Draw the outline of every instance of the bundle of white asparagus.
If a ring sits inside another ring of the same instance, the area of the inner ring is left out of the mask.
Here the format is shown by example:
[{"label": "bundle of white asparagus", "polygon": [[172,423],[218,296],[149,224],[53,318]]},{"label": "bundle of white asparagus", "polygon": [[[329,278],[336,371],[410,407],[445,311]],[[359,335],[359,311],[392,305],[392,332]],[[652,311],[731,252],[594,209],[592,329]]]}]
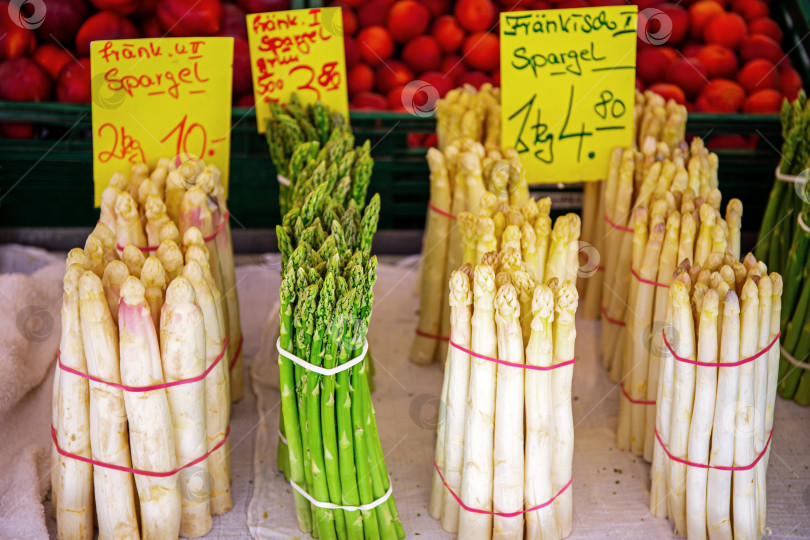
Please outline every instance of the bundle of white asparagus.
[{"label": "bundle of white asparagus", "polygon": [[757,539],[766,534],[766,479],[774,417],[773,412],[778,375],[779,353],[778,339],[781,307],[782,279],[778,273],[768,273],[765,265],[749,254],[742,263],[715,265],[711,255],[704,265],[680,265],[669,291],[663,342],[657,397],[654,457],[651,472],[651,512],[658,517],[670,517],[679,534],[692,538]]},{"label": "bundle of white asparagus", "polygon": [[[446,340],[449,329],[449,311],[443,299],[447,297],[450,274],[465,261],[479,262],[465,257],[465,251],[476,252],[475,237],[463,237],[461,222],[468,220],[477,221],[477,216],[491,218],[490,227],[498,240],[507,225],[507,215],[513,215],[519,233],[521,225],[516,222],[524,206],[534,204],[528,220],[533,226],[535,218],[540,212],[530,197],[525,175],[516,151],[510,148],[502,151],[495,149],[486,150],[482,144],[469,139],[456,139],[442,152],[434,148],[429,149],[427,156],[430,169],[430,200],[421,263],[420,317],[410,356],[411,361],[418,364],[428,364],[436,360],[443,362],[447,350],[438,344]],[[545,213],[548,219],[548,203],[544,203]],[[482,253],[498,247],[492,246],[483,249]],[[466,211],[471,214],[468,218],[461,217]],[[464,247],[467,240],[474,243]],[[516,247],[520,248],[519,234]]]},{"label": "bundle of white asparagus", "polygon": [[482,143],[487,150],[494,149],[500,149],[501,141],[501,118],[500,89],[486,82],[479,90],[468,84],[452,90],[442,99],[438,101],[436,109],[437,136],[439,149],[443,151],[454,141],[458,139],[469,139]]},{"label": "bundle of white asparagus", "polygon": [[622,388],[617,433],[617,446],[651,461],[654,447],[655,399],[658,385],[661,343],[660,330],[664,322],[670,282],[678,262],[694,263],[710,271],[717,271],[722,264],[730,266],[739,265],[739,246],[741,202],[732,198],[727,205],[724,219],[720,213],[720,191],[713,188],[704,199],[695,196],[689,187],[681,191],[682,186],[670,186],[672,190],[651,195],[649,206],[638,205],[633,212],[633,233],[628,235],[631,239],[631,260],[628,269],[621,273],[624,280],[629,282],[625,325],[621,343],[616,343],[619,355],[612,358],[611,377],[619,379]]},{"label": "bundle of white asparagus", "polygon": [[543,284],[516,265],[512,248],[505,247],[497,257],[495,252],[486,253],[478,266],[466,263],[451,276],[449,298],[452,331],[442,389],[429,514],[441,522],[444,529],[466,539],[523,538],[524,530],[528,538],[557,539],[567,537],[572,531],[572,462],[574,437],[571,398],[575,336],[575,319],[578,297],[573,281],[553,278]]},{"label": "bundle of white asparagus", "polygon": [[[195,185],[169,196],[177,217],[169,219],[162,198],[154,194],[144,197],[146,216],[141,218],[123,176],[116,174],[105,193],[101,218],[82,249],[77,247],[68,253],[64,283],[60,356],[54,381],[53,416],[52,491],[59,539],[92,539],[94,535],[94,506],[100,538],[168,538],[204,536],[212,526],[211,515],[223,514],[231,508],[228,430],[231,398],[229,374],[227,300],[215,280],[212,251],[219,248],[218,271],[222,272],[223,262],[233,263],[230,245],[205,235],[213,223],[209,199],[202,185],[210,184],[218,220],[226,215],[217,169],[202,167]],[[141,191],[156,189],[145,167],[134,165],[131,177],[141,176]],[[151,177],[161,177],[161,163]]]},{"label": "bundle of white asparagus", "polygon": [[[672,149],[679,147],[684,141],[687,116],[686,108],[672,100],[665,101],[661,96],[649,91],[642,93],[637,91],[635,96],[633,149],[638,150],[651,140],[665,144]],[[593,246],[607,261],[606,267],[615,258],[615,254],[607,250],[606,239],[611,228],[604,218],[608,213],[614,213],[615,195],[615,187],[611,186],[614,190],[611,201],[607,201],[608,183],[604,181],[586,183],[584,189],[582,216],[582,240]],[[600,303],[604,298],[603,294],[604,272],[600,272],[588,280],[581,279],[578,283],[583,305],[582,316],[588,319],[596,319],[600,317]],[[610,175],[619,174],[615,168],[611,166]],[[635,182],[638,189],[641,178],[635,177]],[[621,215],[626,222],[627,207]]]},{"label": "bundle of white asparagus", "polygon": [[[605,367],[611,370],[611,381],[619,382],[623,370],[622,360],[625,356],[626,330],[631,279],[627,279],[636,253],[645,245],[633,242],[634,214],[639,207],[648,207],[654,198],[672,198],[667,206],[673,210],[681,208],[681,214],[692,213],[699,220],[702,216],[699,208],[706,201],[715,209],[719,208],[720,200],[717,177],[718,160],[716,154],[707,151],[701,139],[695,137],[688,152],[681,146],[671,148],[666,144],[648,137],[640,151],[617,148],[612,154],[610,172],[605,184],[603,204],[605,229],[602,263],[605,268],[601,306],[602,316],[602,353]],[[731,237],[731,244],[739,246],[739,225],[729,225],[727,236]],[[742,206],[736,206],[737,218],[741,216]],[[710,246],[712,237],[710,226],[707,230]],[[694,232],[702,224],[696,220]],[[698,246],[690,245],[693,253]],[[722,227],[726,221],[719,220]]]}]

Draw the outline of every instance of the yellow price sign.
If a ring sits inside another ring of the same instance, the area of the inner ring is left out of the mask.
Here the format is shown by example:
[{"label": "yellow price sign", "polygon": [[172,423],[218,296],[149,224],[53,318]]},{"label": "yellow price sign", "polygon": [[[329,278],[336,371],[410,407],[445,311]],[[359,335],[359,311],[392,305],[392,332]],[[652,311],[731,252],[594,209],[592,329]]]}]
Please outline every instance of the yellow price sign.
[{"label": "yellow price sign", "polygon": [[630,146],[632,142],[635,86],[636,32],[637,6],[619,6],[501,13],[500,23],[502,122],[502,146],[515,148],[519,153],[530,183],[576,182],[603,179],[608,171],[611,150],[618,146]]},{"label": "yellow price sign", "polygon": [[247,15],[247,23],[258,131],[264,133],[270,110],[266,104],[270,101],[288,103],[294,92],[303,103],[322,102],[333,110],[348,114],[347,76],[345,63],[341,8],[331,7],[253,14]]},{"label": "yellow price sign", "polygon": [[93,150],[95,206],[99,206],[102,191],[106,188],[113,173],[118,172],[128,173],[133,164],[144,162],[153,167],[163,157],[185,159],[196,157],[218,166],[222,173],[222,182],[227,194],[229,169],[233,39],[225,37],[201,38],[167,38],[95,41],[91,43],[91,65]]}]

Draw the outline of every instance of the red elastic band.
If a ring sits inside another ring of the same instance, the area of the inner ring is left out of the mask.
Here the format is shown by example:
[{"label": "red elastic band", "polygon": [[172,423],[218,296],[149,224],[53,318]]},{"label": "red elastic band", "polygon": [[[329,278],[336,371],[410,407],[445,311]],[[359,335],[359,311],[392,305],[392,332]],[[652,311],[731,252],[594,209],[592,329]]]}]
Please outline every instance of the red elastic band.
[{"label": "red elastic band", "polygon": [[454,215],[450,213],[440,209],[433,205],[432,202],[428,202],[428,208],[433,211],[439,214],[454,220],[457,219]]},{"label": "red elastic band", "polygon": [[495,358],[493,358],[479,354],[467,349],[452,341],[451,336],[448,341],[453,347],[458,349],[477,358],[512,367],[516,367],[524,369],[543,371],[548,371],[574,364],[576,359],[573,359],[557,364],[550,366],[539,366],[514,363]]},{"label": "red elastic band", "polygon": [[230,430],[229,424],[225,434],[222,438],[214,447],[203,455],[182,466],[171,471],[161,472],[155,472],[136,469],[98,461],[68,452],[62,449],[58,444],[56,432],[51,424],[51,434],[53,442],[57,451],[60,455],[81,461],[90,464],[123,472],[145,476],[163,478],[172,476],[185,469],[199,463],[204,460],[221,447],[226,441],[229,436]]},{"label": "red elastic band", "polygon": [[634,404],[645,405],[655,405],[657,401],[640,400],[636,400],[632,398],[626,390],[624,385],[624,381],[620,381],[620,385],[622,393],[630,402]]},{"label": "red elastic band", "polygon": [[604,306],[604,304],[600,304],[600,309],[602,314],[607,321],[612,324],[620,326],[626,326],[626,323],[622,321],[615,319],[611,318],[607,313],[607,311]]},{"label": "red elastic band", "polygon": [[597,266],[597,271],[605,271],[605,267],[601,265]]},{"label": "red elastic band", "polygon": [[767,441],[762,451],[750,465],[744,466],[720,466],[695,463],[672,455],[664,444],[660,437],[656,428],[654,431],[656,438],[668,458],[679,463],[689,466],[705,469],[712,469],[726,471],[745,471],[754,468],[766,453],[773,434],[773,430],[770,431]]},{"label": "red elastic band", "polygon": [[639,282],[648,284],[660,287],[669,288],[671,285],[661,283],[643,278],[636,272],[632,265],[630,267],[631,273]]},{"label": "red elastic band", "polygon": [[[148,246],[144,247],[138,247],[139,250],[143,252],[150,252],[155,251],[160,247],[158,246]],[[125,247],[126,246],[121,246],[120,244],[116,244],[116,247],[118,251],[123,251]]]},{"label": "red elastic band", "polygon": [[557,494],[547,501],[541,504],[524,510],[508,513],[488,511],[472,508],[463,503],[461,499],[450,487],[447,483],[434,458],[434,466],[440,477],[445,487],[448,491],[462,508],[467,511],[473,513],[490,515],[509,518],[519,516],[526,513],[538,510],[550,505],[558,497],[571,486],[573,478],[569,479],[565,486],[563,486]]},{"label": "red elastic band", "polygon": [[132,387],[117,383],[109,382],[79,371],[64,365],[61,361],[61,349],[57,353],[57,364],[62,370],[87,379],[129,392],[146,392],[186,384],[197,382],[203,380],[214,368],[218,364],[225,354],[228,341],[228,337],[226,335],[223,345],[222,350],[213,363],[204,371],[196,377],[141,387]]},{"label": "red elastic band", "polygon": [[672,348],[667,339],[666,332],[662,329],[663,341],[669,351],[676,360],[695,365],[705,367],[736,367],[750,362],[755,360],[767,352],[778,342],[781,332],[778,332],[777,334],[767,347],[761,350],[754,355],[750,357],[742,359],[736,362],[726,363],[703,362],[679,357]]},{"label": "red elastic band", "polygon": [[229,365],[229,371],[232,371],[235,365],[239,355],[241,352],[242,347],[244,340],[244,336],[242,335],[240,339],[239,343],[231,361]]},{"label": "red elastic band", "polygon": [[611,227],[615,229],[620,230],[627,232],[634,232],[634,228],[624,226],[614,223],[605,213],[604,218],[604,219],[607,223],[611,225]]},{"label": "red elastic band", "polygon": [[417,328],[415,331],[416,334],[422,337],[423,337],[440,341],[448,341],[450,337],[435,335],[424,332],[421,331]]}]

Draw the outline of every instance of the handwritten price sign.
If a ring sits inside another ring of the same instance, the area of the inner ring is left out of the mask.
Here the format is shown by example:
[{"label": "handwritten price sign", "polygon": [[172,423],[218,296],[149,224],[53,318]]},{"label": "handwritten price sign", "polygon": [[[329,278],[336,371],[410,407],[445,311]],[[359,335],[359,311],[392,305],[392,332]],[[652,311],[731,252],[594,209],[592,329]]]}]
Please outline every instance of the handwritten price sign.
[{"label": "handwritten price sign", "polygon": [[348,114],[348,104],[341,8],[333,7],[274,12],[247,15],[247,22],[258,130],[264,133],[270,110],[265,104],[271,101],[288,102],[294,92],[303,103],[322,102],[333,109]]},{"label": "handwritten price sign", "polygon": [[616,146],[631,146],[633,131],[637,6],[625,6],[502,13],[500,21],[502,96],[502,145],[516,147],[531,183],[571,182],[603,179],[608,171],[610,152]]},{"label": "handwritten price sign", "polygon": [[100,197],[114,172],[128,173],[133,163],[145,162],[152,166],[162,157],[172,158],[181,154],[191,155],[217,165],[222,172],[222,181],[227,194],[230,138],[233,38],[170,38],[96,41],[91,43],[92,113],[95,204],[100,205]]}]

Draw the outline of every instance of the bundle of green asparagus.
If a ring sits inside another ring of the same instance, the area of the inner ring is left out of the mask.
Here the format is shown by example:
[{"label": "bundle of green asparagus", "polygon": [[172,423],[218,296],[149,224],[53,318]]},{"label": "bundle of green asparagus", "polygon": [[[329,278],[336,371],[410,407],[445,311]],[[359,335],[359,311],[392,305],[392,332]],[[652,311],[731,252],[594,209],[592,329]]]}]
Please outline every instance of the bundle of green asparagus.
[{"label": "bundle of green asparagus", "polygon": [[651,472],[651,512],[658,517],[670,517],[679,534],[692,538],[758,538],[766,533],[766,479],[774,417],[779,358],[778,340],[782,293],[782,277],[774,272],[768,274],[765,265],[749,254],[739,266],[725,264],[715,270],[687,263],[680,265],[670,287],[665,326],[662,332],[661,376],[658,382],[654,456]]},{"label": "bundle of green asparagus", "polygon": [[[270,114],[265,133],[271,157],[279,176],[279,200],[282,217],[294,206],[295,198],[301,199],[316,185],[299,185],[300,180],[309,178],[314,169],[305,170],[309,159],[318,156],[314,163],[318,167],[322,162],[327,169],[333,163],[339,164],[340,172],[337,179],[342,179],[349,171],[355,163],[360,164],[360,155],[356,160],[347,156],[353,146],[353,137],[347,120],[342,113],[330,111],[323,103],[319,102],[305,106],[301,104],[296,94],[293,94],[289,103],[283,105],[270,101]],[[299,156],[294,161],[294,156],[301,145],[308,145],[304,152],[307,157]],[[328,143],[346,138],[352,139],[346,145],[344,140],[337,145]]]},{"label": "bundle of green asparagus", "polygon": [[442,389],[431,496],[430,513],[449,532],[458,533],[459,538],[524,537],[557,539],[569,536],[572,529],[572,488],[573,426],[571,396],[576,329],[575,319],[578,297],[573,281],[551,278],[546,284],[538,283],[516,263],[520,261],[505,248],[499,254],[488,252],[476,267],[466,262],[451,278],[449,298],[452,331]]},{"label": "bundle of green asparagus", "polygon": [[[635,123],[633,147],[637,149],[643,147],[645,142],[651,139],[665,144],[670,148],[676,148],[684,142],[687,113],[684,107],[671,100],[666,101],[659,95],[649,91],[642,93],[637,91],[635,97],[634,119]],[[604,181],[585,183],[582,216],[582,240],[595,248],[596,252],[605,254],[609,262],[613,252],[607,251],[606,240],[611,227],[605,220],[605,216],[614,211],[613,206],[606,206],[608,183]],[[603,300],[603,285],[606,272],[600,272],[589,279],[579,279],[578,286],[582,299],[582,317],[589,319],[595,319],[600,317],[600,304]],[[613,166],[610,170],[610,175],[615,175],[619,172]],[[610,202],[615,204],[615,195],[611,195],[614,200]]]},{"label": "bundle of green asparagus", "polygon": [[[391,486],[383,457],[369,387],[365,339],[370,321],[377,257],[370,257],[371,244],[377,225],[380,207],[379,195],[374,195],[364,210],[351,197],[343,210],[344,199],[325,180],[285,217],[283,225],[277,227],[282,262],[279,355],[283,431],[287,441],[278,451],[285,452],[288,478],[293,486],[299,527],[319,538],[403,538],[404,534],[391,493]],[[326,233],[321,223],[328,223]]]},{"label": "bundle of green asparagus", "polygon": [[[475,235],[463,237],[461,223],[475,217],[461,217],[466,212],[491,218],[492,233],[499,238],[507,224],[517,224],[518,234],[516,247],[520,248],[520,225],[511,221],[507,223],[507,215],[521,217],[521,208],[532,204],[524,172],[516,151],[510,148],[503,151],[493,148],[487,150],[481,143],[468,139],[456,139],[442,152],[432,147],[426,156],[430,167],[430,201],[423,248],[419,321],[410,356],[411,361],[418,364],[428,364],[436,360],[443,362],[447,351],[439,343],[446,340],[449,329],[449,311],[442,299],[447,297],[450,273],[465,261],[465,252],[469,249],[475,252]],[[536,203],[530,213],[532,223],[539,213]],[[548,221],[548,205],[543,207]],[[493,246],[484,250],[497,249]]]},{"label": "bundle of green asparagus", "polygon": [[[142,220],[130,194],[115,186],[104,191],[107,203],[116,189],[115,205],[102,205],[102,217],[83,248],[75,248],[68,254],[64,282],[60,355],[54,381],[52,479],[58,538],[92,539],[95,514],[101,538],[171,538],[204,536],[212,526],[211,515],[223,514],[233,507],[230,492],[229,424],[230,408],[227,303],[214,278],[211,254],[202,231],[212,220],[208,197],[201,187],[192,187],[179,196],[177,220],[183,230],[183,243],[177,225],[166,216],[162,200],[153,194],[146,198],[146,229],[150,236],[157,230],[159,245],[150,243],[156,253],[145,258]],[[195,177],[202,184],[210,183],[215,197],[222,192],[214,169],[202,167]],[[132,176],[148,176],[145,167],[135,165]],[[215,199],[216,212],[227,216],[223,201]],[[104,223],[106,219],[116,227],[115,232]],[[224,246],[211,237],[215,249]]]},{"label": "bundle of green asparagus", "polygon": [[792,399],[802,405],[810,405],[810,308],[810,210],[810,193],[807,180],[810,163],[810,146],[807,142],[807,135],[810,128],[810,106],[803,91],[793,103],[784,102],[782,112],[782,131],[783,139],[782,158],[763,218],[756,250],[756,255],[785,276],[785,299],[780,324],[784,334],[779,372],[779,394],[786,399]]}]

